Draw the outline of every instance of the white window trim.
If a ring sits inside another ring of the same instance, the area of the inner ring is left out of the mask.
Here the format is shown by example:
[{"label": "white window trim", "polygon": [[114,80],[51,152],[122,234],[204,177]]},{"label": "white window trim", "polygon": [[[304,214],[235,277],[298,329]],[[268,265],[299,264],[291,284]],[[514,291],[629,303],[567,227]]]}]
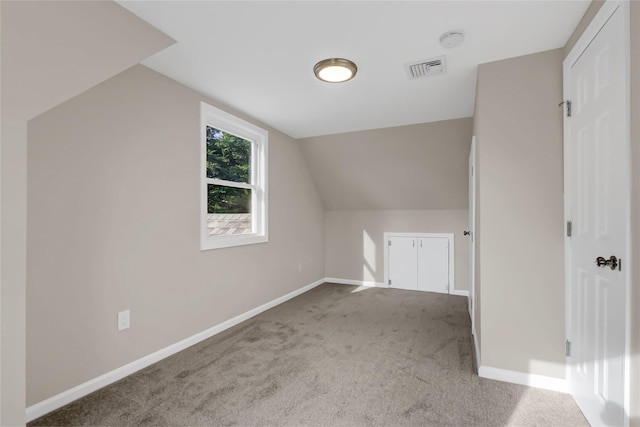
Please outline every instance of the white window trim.
[{"label": "white window trim", "polygon": [[[268,135],[267,131],[246,121],[201,101],[201,110],[200,181],[201,185],[200,224],[200,244],[201,250],[207,250],[268,242],[268,208],[267,185]],[[252,172],[252,184],[234,183],[206,177],[206,125],[235,135],[250,141],[254,144],[251,168]],[[223,236],[208,236],[207,219],[207,205],[208,201],[207,184],[217,184],[252,189],[252,217],[255,233]]]}]

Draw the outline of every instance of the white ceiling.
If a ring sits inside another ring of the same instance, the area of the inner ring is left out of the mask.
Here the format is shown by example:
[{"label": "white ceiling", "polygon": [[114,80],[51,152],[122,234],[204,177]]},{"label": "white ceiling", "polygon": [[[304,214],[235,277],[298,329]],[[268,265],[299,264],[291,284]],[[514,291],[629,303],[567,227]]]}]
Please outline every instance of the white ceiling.
[{"label": "white ceiling", "polygon": [[[143,64],[240,111],[244,112],[296,138],[435,121],[472,116],[474,107],[477,64],[563,47],[589,5],[590,0],[554,1],[477,1],[117,1],[123,6],[176,40],[176,44],[145,60]],[[355,79],[341,84],[320,83],[313,75],[313,64],[328,57],[345,57],[357,63],[359,70]],[[440,55],[447,55],[447,74],[420,80],[408,80],[403,64]],[[439,45],[439,35],[451,29],[464,29],[467,38],[460,48],[446,49]]]}]

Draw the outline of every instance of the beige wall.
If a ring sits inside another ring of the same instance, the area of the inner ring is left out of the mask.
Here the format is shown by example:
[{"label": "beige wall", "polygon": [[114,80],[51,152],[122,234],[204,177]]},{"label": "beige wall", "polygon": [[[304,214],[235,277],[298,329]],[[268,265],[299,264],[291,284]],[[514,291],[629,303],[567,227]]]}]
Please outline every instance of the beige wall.
[{"label": "beige wall", "polygon": [[473,122],[471,118],[453,120],[300,139],[304,154],[327,211],[325,215],[325,276],[334,278],[381,283],[384,281],[383,232],[448,232],[456,234],[456,287],[460,290],[468,290],[468,243],[461,233],[468,228],[468,160]]},{"label": "beige wall", "polygon": [[472,118],[465,118],[438,122],[300,139],[304,154],[320,193],[326,210],[419,210],[464,209],[468,208],[468,159],[472,128]]},{"label": "beige wall", "polygon": [[171,39],[113,2],[16,2],[4,1],[0,3],[1,12],[2,63],[1,96],[1,217],[1,264],[0,291],[1,309],[0,425],[19,425],[25,422],[25,294],[26,274],[27,120],[42,112],[127,68],[172,43]]},{"label": "beige wall", "polygon": [[[631,256],[636,261],[640,250],[640,120],[636,120],[640,115],[640,1],[630,1],[630,81],[631,153]],[[630,371],[626,374],[630,377],[629,416],[631,426],[640,426],[640,381],[636,380],[640,377],[640,263],[633,261],[631,275],[631,293],[628,304],[631,329],[630,334]],[[571,37],[564,51],[564,57],[567,56],[588,25],[592,20],[604,2],[599,0],[594,0]]]},{"label": "beige wall", "polygon": [[[29,122],[28,158],[27,351],[27,403],[31,405],[323,278],[323,209],[296,140],[273,129],[269,129],[269,243],[207,251],[199,251],[199,194],[200,102],[205,97],[140,65],[128,70]],[[116,331],[116,313],[130,308],[132,328],[122,332]]]},{"label": "beige wall", "polygon": [[469,277],[468,273],[469,259],[468,237],[463,236],[463,231],[467,229],[468,221],[468,209],[453,210],[407,211],[402,210],[384,211],[329,211],[325,213],[325,273],[327,277],[380,283],[384,283],[384,232],[454,233],[455,253],[455,289],[468,291]]},{"label": "beige wall", "polygon": [[[633,259],[637,260],[640,253],[640,120],[637,119],[640,115],[640,2],[634,0],[631,4],[631,72],[631,109],[630,113],[631,121],[631,150],[632,154],[631,165],[631,185],[632,189],[631,202],[631,248]],[[630,301],[630,344],[631,360],[629,376],[631,385],[629,414],[631,427],[640,427],[640,381],[636,380],[640,378],[640,262],[634,262],[631,274],[632,279]]]},{"label": "beige wall", "polygon": [[481,357],[483,366],[564,378],[564,273],[563,230],[562,115],[558,105],[562,96],[562,48],[551,51],[480,65],[478,73],[475,125],[477,144],[478,179],[480,220],[477,228],[480,260],[482,348]]},{"label": "beige wall", "polygon": [[[631,251],[633,257],[636,261],[640,252],[640,120],[637,119],[640,115],[640,2],[634,0],[631,4],[631,72],[631,109],[630,113],[631,121],[631,150],[632,154],[631,165],[631,185],[632,189],[631,202]],[[629,414],[631,427],[640,427],[640,381],[636,380],[640,377],[640,262],[634,262],[631,274],[632,279],[630,301],[630,342],[631,362],[629,376],[631,385]]]}]

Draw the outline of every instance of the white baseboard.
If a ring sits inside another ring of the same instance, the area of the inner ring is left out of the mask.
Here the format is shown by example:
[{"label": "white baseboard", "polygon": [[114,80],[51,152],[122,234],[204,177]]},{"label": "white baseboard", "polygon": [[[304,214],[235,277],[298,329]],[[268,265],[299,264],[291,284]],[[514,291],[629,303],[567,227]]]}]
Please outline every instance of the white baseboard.
[{"label": "white baseboard", "polygon": [[330,277],[326,277],[324,280],[329,283],[335,283],[339,284],[352,285],[370,287],[379,287],[388,288],[384,283],[369,281],[354,280],[348,279],[343,279]]},{"label": "white baseboard", "polygon": [[468,298],[469,296],[469,291],[463,290],[458,290],[454,289],[450,291],[451,296],[452,295],[463,296]]},{"label": "white baseboard", "polygon": [[560,392],[567,393],[568,389],[567,384],[565,379],[545,376],[514,371],[479,365],[479,377],[519,384],[544,389]]},{"label": "white baseboard", "polygon": [[185,339],[116,369],[28,407],[26,411],[26,421],[30,422],[46,414],[138,371],[189,347],[228,329],[267,310],[285,302],[324,283],[327,279],[322,279],[246,312]]}]

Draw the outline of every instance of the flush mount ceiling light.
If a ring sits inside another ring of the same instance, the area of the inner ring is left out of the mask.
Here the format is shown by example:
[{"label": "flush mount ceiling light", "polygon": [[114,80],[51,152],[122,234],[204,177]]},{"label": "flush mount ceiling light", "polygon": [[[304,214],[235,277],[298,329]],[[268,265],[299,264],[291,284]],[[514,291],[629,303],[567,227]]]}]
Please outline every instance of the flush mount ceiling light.
[{"label": "flush mount ceiling light", "polygon": [[314,67],[314,73],[317,78],[323,81],[331,83],[338,83],[350,80],[357,74],[357,67],[355,63],[349,60],[341,58],[330,58],[318,62]]},{"label": "flush mount ceiling light", "polygon": [[460,30],[453,30],[444,33],[440,37],[440,42],[443,47],[448,48],[454,48],[459,46],[463,43],[464,39],[464,31]]}]

